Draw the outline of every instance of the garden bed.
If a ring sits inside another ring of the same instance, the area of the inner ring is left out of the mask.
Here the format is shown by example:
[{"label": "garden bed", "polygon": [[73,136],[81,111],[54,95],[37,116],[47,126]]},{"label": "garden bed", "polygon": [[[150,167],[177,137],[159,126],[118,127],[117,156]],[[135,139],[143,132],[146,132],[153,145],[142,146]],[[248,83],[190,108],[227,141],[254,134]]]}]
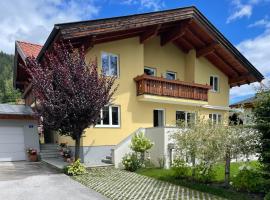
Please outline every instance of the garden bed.
[{"label": "garden bed", "polygon": [[[224,174],[224,166],[223,164],[219,164],[214,167],[214,170],[216,175],[212,181],[208,184],[201,183],[193,181],[190,179],[183,179],[175,178],[173,170],[169,169],[152,168],[146,169],[148,168],[138,170],[137,173],[143,175],[157,179],[175,184],[193,189],[203,192],[209,193],[222,197],[229,199],[241,200],[258,199],[263,199],[261,195],[248,193],[244,193],[236,191],[230,188],[224,188],[223,186]],[[239,162],[237,163],[231,163],[231,175],[232,177],[238,173],[239,172],[239,168],[243,163]],[[258,162],[254,161],[253,161],[249,163],[249,165],[254,168],[258,167]]]}]

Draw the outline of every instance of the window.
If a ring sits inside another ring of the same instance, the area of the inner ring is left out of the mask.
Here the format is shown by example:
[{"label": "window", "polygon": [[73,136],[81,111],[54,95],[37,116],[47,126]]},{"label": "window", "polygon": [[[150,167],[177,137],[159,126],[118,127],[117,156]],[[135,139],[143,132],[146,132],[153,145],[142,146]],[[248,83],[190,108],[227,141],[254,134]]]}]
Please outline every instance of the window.
[{"label": "window", "polygon": [[209,117],[210,123],[215,124],[220,124],[221,122],[221,114],[211,113],[213,114],[209,114]]},{"label": "window", "polygon": [[118,106],[105,106],[102,110],[101,108],[100,117],[100,121],[97,123],[96,127],[120,127],[120,107]]},{"label": "window", "polygon": [[148,67],[144,67],[144,74],[152,76],[156,76],[156,69]]},{"label": "window", "polygon": [[211,90],[211,91],[216,92],[220,91],[219,90],[219,78],[216,76],[210,76],[210,85],[212,89]]},{"label": "window", "polygon": [[176,80],[176,72],[167,71],[166,74],[166,79],[171,80]]},{"label": "window", "polygon": [[119,60],[118,55],[117,55],[110,53],[102,52],[101,58],[102,62],[102,70],[105,75],[110,76],[118,76],[119,78]]},{"label": "window", "polygon": [[181,125],[181,123],[184,123],[185,126],[189,126],[194,123],[195,123],[196,118],[195,113],[188,112],[184,111],[176,111],[176,123],[177,125]]}]

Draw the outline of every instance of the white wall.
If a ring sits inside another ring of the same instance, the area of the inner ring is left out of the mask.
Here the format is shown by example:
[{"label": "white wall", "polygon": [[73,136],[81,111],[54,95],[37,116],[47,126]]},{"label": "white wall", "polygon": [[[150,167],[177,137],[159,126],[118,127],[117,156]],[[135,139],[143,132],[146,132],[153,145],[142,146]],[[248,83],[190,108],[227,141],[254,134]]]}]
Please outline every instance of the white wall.
[{"label": "white wall", "polygon": [[122,159],[126,154],[131,153],[130,145],[132,137],[137,133],[142,132],[143,132],[144,134],[145,130],[144,128],[139,128],[122,141],[117,145],[113,148],[113,152],[112,155],[113,155],[112,159],[114,164],[116,168],[123,168],[122,161]]}]

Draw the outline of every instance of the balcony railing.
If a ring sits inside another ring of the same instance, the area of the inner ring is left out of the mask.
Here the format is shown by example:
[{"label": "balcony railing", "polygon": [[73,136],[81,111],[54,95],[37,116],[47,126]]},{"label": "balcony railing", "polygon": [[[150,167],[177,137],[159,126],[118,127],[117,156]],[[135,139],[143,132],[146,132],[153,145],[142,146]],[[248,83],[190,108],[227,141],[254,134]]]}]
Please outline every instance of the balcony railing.
[{"label": "balcony railing", "polygon": [[168,80],[164,78],[157,77],[146,75],[144,74],[133,79],[136,81],[137,92],[137,96],[145,94],[146,94],[171,97],[188,99],[197,100],[208,101],[208,91],[211,87],[208,85],[198,84],[185,82],[176,80]]}]

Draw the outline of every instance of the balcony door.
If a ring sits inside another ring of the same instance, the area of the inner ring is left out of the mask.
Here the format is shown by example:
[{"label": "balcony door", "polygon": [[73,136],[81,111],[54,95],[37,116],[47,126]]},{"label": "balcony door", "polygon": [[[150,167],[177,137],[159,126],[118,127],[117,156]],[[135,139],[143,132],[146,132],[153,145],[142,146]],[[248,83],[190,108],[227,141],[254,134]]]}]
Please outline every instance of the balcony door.
[{"label": "balcony door", "polygon": [[163,127],[165,125],[164,122],[165,121],[164,118],[165,120],[164,115],[165,111],[161,109],[156,109],[154,110],[153,111],[153,126],[156,127]]}]

